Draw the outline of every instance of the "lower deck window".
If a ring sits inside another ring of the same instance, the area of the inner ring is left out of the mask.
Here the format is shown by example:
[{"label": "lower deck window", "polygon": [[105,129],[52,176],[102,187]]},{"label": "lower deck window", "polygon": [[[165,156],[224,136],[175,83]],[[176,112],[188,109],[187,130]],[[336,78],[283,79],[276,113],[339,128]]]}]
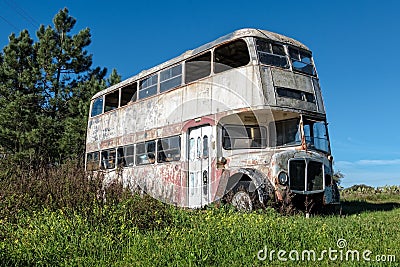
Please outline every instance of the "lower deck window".
[{"label": "lower deck window", "polygon": [[270,138],[271,146],[273,147],[277,146],[292,145],[301,144],[300,128],[299,127],[300,119],[291,119],[288,120],[273,122],[270,125],[270,134],[271,134]]},{"label": "lower deck window", "polygon": [[267,143],[267,132],[266,128],[258,125],[254,126],[240,125],[227,125],[223,127],[223,148],[229,150],[238,149],[261,148],[265,148]]},{"label": "lower deck window", "polygon": [[175,137],[164,138],[159,140],[158,143],[158,156],[157,161],[160,162],[165,162],[176,161],[180,160],[181,148],[181,141],[179,136],[173,136]]},{"label": "lower deck window", "polygon": [[95,170],[99,169],[99,152],[92,152],[87,154],[86,169],[89,171]]},{"label": "lower deck window", "polygon": [[137,144],[136,147],[136,164],[138,165],[151,164],[155,163],[156,150],[155,152],[156,145],[155,141],[148,141],[146,142]]},{"label": "lower deck window", "polygon": [[116,153],[115,149],[109,149],[111,150],[106,150],[101,152],[101,168],[104,169],[111,169],[115,168],[116,164]]},{"label": "lower deck window", "polygon": [[134,145],[129,145],[122,148],[119,148],[120,154],[122,154],[122,157],[121,162],[122,166],[133,166],[134,164]]}]

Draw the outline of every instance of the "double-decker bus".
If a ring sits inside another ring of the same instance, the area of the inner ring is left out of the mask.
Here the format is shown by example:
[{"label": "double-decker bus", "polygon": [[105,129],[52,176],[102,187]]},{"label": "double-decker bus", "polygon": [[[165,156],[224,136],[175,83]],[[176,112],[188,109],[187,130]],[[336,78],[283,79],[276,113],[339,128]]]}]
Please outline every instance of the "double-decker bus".
[{"label": "double-decker bus", "polygon": [[133,190],[140,190],[160,200],[178,206],[196,208],[221,200],[229,202],[241,210],[250,210],[268,203],[289,204],[313,203],[320,206],[338,203],[339,197],[333,176],[332,161],[325,110],[318,77],[311,52],[303,43],[279,34],[259,29],[241,29],[199,47],[114,85],[94,95],[91,101],[86,144],[86,170],[104,171],[107,181],[117,180]]}]

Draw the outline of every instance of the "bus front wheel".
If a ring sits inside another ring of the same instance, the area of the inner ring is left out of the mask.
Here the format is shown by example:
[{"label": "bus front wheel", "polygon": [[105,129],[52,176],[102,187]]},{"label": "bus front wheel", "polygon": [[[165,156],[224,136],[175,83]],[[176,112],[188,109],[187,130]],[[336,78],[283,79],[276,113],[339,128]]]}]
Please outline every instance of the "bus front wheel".
[{"label": "bus front wheel", "polygon": [[256,191],[252,192],[249,192],[249,185],[241,182],[240,182],[232,189],[230,203],[238,210],[244,212],[250,212],[256,208],[258,200],[258,196]]}]

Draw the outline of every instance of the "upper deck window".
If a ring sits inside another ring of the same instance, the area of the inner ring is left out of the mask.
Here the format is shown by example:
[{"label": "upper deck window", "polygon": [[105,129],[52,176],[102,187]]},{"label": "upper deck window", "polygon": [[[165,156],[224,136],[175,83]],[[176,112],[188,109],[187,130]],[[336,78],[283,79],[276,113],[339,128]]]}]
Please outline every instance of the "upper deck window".
[{"label": "upper deck window", "polygon": [[278,96],[281,97],[285,97],[299,100],[306,101],[311,103],[315,103],[315,98],[313,94],[311,93],[293,89],[287,88],[277,87],[276,90]]},{"label": "upper deck window", "polygon": [[299,48],[289,47],[289,52],[293,67],[294,70],[308,74],[312,75],[316,75],[315,71],[311,58],[312,57],[310,52],[302,50],[297,49]]},{"label": "upper deck window", "polygon": [[105,101],[104,112],[107,112],[115,109],[118,108],[119,102],[119,90],[115,91],[105,95]]},{"label": "upper deck window", "polygon": [[134,84],[130,84],[122,88],[121,89],[121,101],[120,106],[123,106],[129,103],[129,102],[133,102],[137,100],[137,83],[132,83]]},{"label": "upper deck window", "polygon": [[273,43],[264,39],[256,39],[256,44],[259,60],[260,62],[264,64],[276,66],[284,68],[289,68],[288,60],[287,59],[283,45],[279,44]]},{"label": "upper deck window", "polygon": [[248,48],[246,42],[243,40],[238,40],[228,43],[216,48],[214,52],[214,73],[219,73],[230,69],[239,67],[247,65],[249,63],[250,59]]},{"label": "upper deck window", "polygon": [[139,82],[139,98],[142,99],[156,94],[157,92],[158,74],[155,74]]},{"label": "upper deck window", "polygon": [[103,112],[103,96],[96,98],[93,102],[92,106],[91,117],[97,116]]},{"label": "upper deck window", "polygon": [[182,65],[178,65],[165,70],[160,72],[160,92],[164,92],[170,89],[180,86],[182,82]]},{"label": "upper deck window", "polygon": [[211,73],[211,52],[208,52],[188,60],[185,63],[185,79],[186,83],[189,83],[196,80],[209,76]]}]

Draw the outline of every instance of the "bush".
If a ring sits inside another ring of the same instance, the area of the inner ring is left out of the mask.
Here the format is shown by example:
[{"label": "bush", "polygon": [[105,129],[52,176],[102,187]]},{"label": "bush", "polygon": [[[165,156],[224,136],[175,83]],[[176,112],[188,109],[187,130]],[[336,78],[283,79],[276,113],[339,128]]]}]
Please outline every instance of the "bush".
[{"label": "bush", "polygon": [[128,223],[130,227],[135,227],[141,230],[148,230],[163,227],[172,221],[171,208],[147,195],[143,196],[134,195],[119,183],[113,183],[104,188],[102,172],[89,173],[72,161],[66,164],[33,170],[24,170],[14,165],[14,172],[7,171],[1,176],[0,185],[0,220],[16,222],[21,214],[27,215],[44,210],[53,211],[62,210],[64,214],[72,216],[78,213],[93,225],[102,225]]}]

